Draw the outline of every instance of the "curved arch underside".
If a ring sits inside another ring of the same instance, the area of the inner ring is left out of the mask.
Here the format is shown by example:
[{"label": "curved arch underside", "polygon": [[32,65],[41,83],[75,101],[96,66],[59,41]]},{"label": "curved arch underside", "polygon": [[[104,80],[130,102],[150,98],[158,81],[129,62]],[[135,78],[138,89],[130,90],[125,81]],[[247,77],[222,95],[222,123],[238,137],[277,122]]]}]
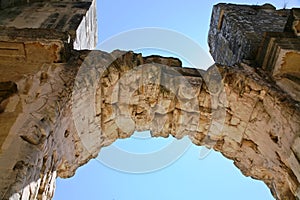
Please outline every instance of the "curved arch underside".
[{"label": "curved arch underside", "polygon": [[233,160],[235,165],[241,170],[244,175],[263,180],[271,190],[274,197],[278,199],[297,199],[300,195],[300,109],[299,104],[269,80],[267,74],[243,64],[231,67],[214,65],[206,71],[181,67],[181,62],[177,59],[154,56],[143,58],[139,53],[115,51],[110,54],[99,51],[74,52],[72,61],[67,64],[47,64],[36,68],[29,76],[13,80],[18,87],[18,91],[6,98],[0,118],[10,118],[7,124],[11,127],[2,143],[0,162],[5,163],[0,172],[1,181],[6,179],[6,184],[1,184],[0,195],[4,197],[44,197],[50,199],[53,194],[56,175],[63,177],[71,177],[77,168],[97,156],[101,148],[110,144],[117,139],[130,137],[134,131],[150,130],[153,137],[167,137],[171,135],[179,139],[187,135],[194,144],[207,146],[220,152],[226,157]]}]

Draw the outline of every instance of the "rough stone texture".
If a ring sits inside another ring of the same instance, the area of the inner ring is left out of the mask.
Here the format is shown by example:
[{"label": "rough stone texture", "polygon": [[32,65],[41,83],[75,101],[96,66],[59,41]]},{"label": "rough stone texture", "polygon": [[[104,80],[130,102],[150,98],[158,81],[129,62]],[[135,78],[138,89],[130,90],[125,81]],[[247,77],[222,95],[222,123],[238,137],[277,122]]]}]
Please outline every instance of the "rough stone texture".
[{"label": "rough stone texture", "polygon": [[279,86],[288,93],[296,100],[299,101],[300,89],[299,83],[300,76],[299,72],[300,48],[300,41],[298,29],[300,16],[299,8],[276,10],[271,4],[265,4],[262,6],[256,6],[225,4],[220,3],[214,6],[212,14],[211,23],[208,40],[210,51],[216,63],[230,66],[236,63],[244,62],[254,67],[260,67],[267,71],[276,83]]},{"label": "rough stone texture", "polygon": [[[0,0],[0,10],[3,9],[10,7],[15,7],[23,5],[29,5],[36,2],[74,2],[74,0]],[[94,0],[75,0],[80,3],[81,2],[91,2]]]},{"label": "rough stone texture", "polygon": [[300,76],[299,72],[300,58],[300,38],[295,37],[295,35],[291,35],[283,33],[266,33],[263,39],[262,46],[258,54],[258,66],[260,66],[271,75],[276,84],[284,90],[291,95],[291,97],[300,102]]},{"label": "rough stone texture", "polygon": [[294,8],[290,10],[292,11],[291,12],[288,19],[286,26],[286,31],[290,31],[297,35],[298,36],[300,36],[300,8]]},{"label": "rough stone texture", "polygon": [[[291,33],[271,34],[261,34],[260,50],[264,56],[257,56],[257,63],[276,63],[256,67],[254,62],[237,64],[229,66],[215,65],[206,71],[181,67],[181,63],[178,59],[153,56],[143,58],[142,55],[129,52],[116,51],[109,53],[98,51],[75,51],[72,42],[68,40],[69,32],[65,31],[36,28],[32,29],[12,27],[3,28],[0,32],[0,163],[0,199],[51,199],[55,188],[55,178],[58,176],[66,178],[74,175],[77,168],[96,157],[102,147],[112,144],[116,139],[130,137],[135,130],[150,130],[153,137],[166,137],[170,135],[179,139],[187,135],[195,145],[203,145],[221,152],[225,157],[234,160],[235,165],[247,176],[264,181],[276,199],[300,200],[300,113],[299,92],[292,96],[293,88],[282,80],[286,78],[299,85],[298,79],[290,76],[278,77],[278,75],[299,73],[299,68],[295,68],[299,61],[298,56],[299,50],[289,42],[287,49],[284,42],[298,39],[287,25],[283,30]],[[210,45],[214,44],[212,52],[224,51],[223,56],[228,55],[229,48],[223,49],[210,34]],[[83,18],[76,25],[75,32],[81,30],[82,35],[96,36],[87,29],[81,29],[79,24],[87,22]],[[261,7],[254,7],[266,17],[267,7],[273,20],[274,9],[269,5],[264,5],[263,12]],[[236,10],[238,6],[220,4],[225,11]],[[274,16],[279,18],[279,26],[274,25],[275,29],[282,28],[280,19],[291,17]],[[228,22],[227,26],[236,27],[236,21]],[[216,60],[227,60],[219,55],[214,54]],[[212,30],[215,25],[216,20],[212,18]],[[241,10],[249,9],[253,7],[242,6]],[[285,53],[274,54],[269,51]]]},{"label": "rough stone texture", "polygon": [[209,32],[208,43],[210,47],[210,52],[216,63],[230,66],[243,60],[255,60],[262,37],[265,32],[283,32],[290,12],[289,10],[277,10],[272,5],[268,4],[261,6],[225,4],[221,3],[214,6],[212,13],[210,29]]},{"label": "rough stone texture", "polygon": [[[265,79],[265,74],[260,74],[245,64],[233,67],[217,66],[205,72],[194,69],[174,67],[153,63],[143,65],[147,59],[130,52],[115,60],[116,52],[110,54],[103,52],[82,52],[79,58],[68,64],[55,64],[43,65],[23,78],[14,80],[18,87],[18,93],[9,97],[0,118],[10,129],[0,135],[6,136],[2,143],[0,162],[2,163],[0,176],[5,184],[1,184],[1,191],[6,192],[7,197],[13,194],[22,198],[26,195],[41,198],[52,198],[56,173],[62,177],[72,176],[77,168],[97,155],[101,147],[109,145],[118,138],[130,137],[134,130],[151,130],[151,135],[166,137],[170,134],[179,139],[187,134],[196,145],[203,145],[213,148],[234,161],[244,174],[265,181],[277,199],[294,199],[299,187],[299,131],[300,108],[298,104],[286,94]],[[221,73],[225,87],[211,89],[216,71]],[[99,83],[99,88],[96,87],[96,106],[90,104],[90,99],[95,93],[93,86]],[[79,66],[83,76],[76,77],[76,84],[72,85]],[[82,126],[75,127],[73,119]],[[186,86],[192,86],[192,90],[186,91]],[[72,102],[71,91],[73,91],[73,97],[76,101]],[[113,61],[109,68],[104,67]]]},{"label": "rough stone texture", "polygon": [[[95,1],[82,1],[74,2],[70,0],[65,0],[63,1],[44,1],[38,2],[34,1],[26,4],[1,10],[0,15],[0,27],[19,29],[37,29],[42,30],[44,29],[64,33],[68,35],[68,40],[73,44],[75,49],[94,49],[97,43],[97,35],[96,8]],[[13,36],[19,35],[17,33]]]}]

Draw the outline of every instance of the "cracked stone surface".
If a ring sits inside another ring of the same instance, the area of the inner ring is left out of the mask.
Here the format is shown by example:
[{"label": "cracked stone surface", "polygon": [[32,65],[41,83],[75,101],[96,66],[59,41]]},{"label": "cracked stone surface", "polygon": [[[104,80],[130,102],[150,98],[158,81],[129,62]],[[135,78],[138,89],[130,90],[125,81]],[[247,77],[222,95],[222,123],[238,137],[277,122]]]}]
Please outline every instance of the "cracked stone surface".
[{"label": "cracked stone surface", "polygon": [[[171,135],[179,139],[187,134],[194,144],[207,146],[221,152],[226,157],[233,160],[236,166],[247,176],[262,180],[269,186],[274,196],[278,195],[278,199],[294,199],[299,189],[300,172],[299,159],[299,131],[300,109],[299,104],[276,86],[265,79],[265,75],[244,64],[230,67],[216,65],[206,72],[188,68],[165,66],[158,60],[154,63],[148,63],[141,55],[128,52],[115,60],[115,53],[110,54],[98,51],[80,53],[70,64],[54,64],[44,65],[30,75],[14,81],[19,91],[2,102],[4,110],[1,114],[1,127],[8,127],[5,139],[1,141],[2,146],[0,161],[2,163],[0,175],[5,184],[1,184],[1,191],[7,191],[6,195],[14,195],[44,198],[52,198],[56,174],[65,178],[74,175],[76,169],[96,156],[101,148],[110,144],[117,139],[130,137],[135,130],[150,130],[153,137],[167,137]],[[215,73],[221,74],[223,86],[215,88],[209,85],[215,80]],[[79,70],[85,70],[82,77],[75,76]],[[90,105],[90,98],[94,98],[96,105]]]},{"label": "cracked stone surface", "polygon": [[[261,42],[267,47],[257,50],[266,56],[256,58],[258,63],[256,67],[253,62],[239,62],[230,66],[217,64],[205,71],[191,68],[182,68],[180,59],[157,56],[144,57],[140,54],[116,50],[110,53],[100,51],[74,50],[74,39],[68,40],[68,31],[58,30],[52,32],[41,29],[20,29],[16,27],[9,27],[0,30],[0,147],[0,199],[51,199],[55,189],[55,180],[57,176],[64,178],[72,177],[78,168],[97,156],[101,148],[109,145],[119,138],[129,138],[135,131],[150,130],[152,137],[166,137],[170,135],[178,139],[188,136],[195,145],[203,145],[220,152],[226,157],[232,160],[244,175],[264,181],[276,199],[300,200],[300,105],[297,87],[291,89],[290,85],[297,84],[299,69],[294,67],[298,57],[294,55],[300,52],[297,48],[272,57],[270,51],[278,52],[278,46],[283,45],[284,33],[265,35]],[[215,16],[224,9],[224,21],[231,8],[222,4],[214,8]],[[212,30],[219,25],[212,18]],[[299,20],[295,11],[290,20]],[[263,9],[274,10],[270,5],[264,5]],[[266,42],[273,37],[277,38],[271,43]],[[86,28],[78,31],[82,33],[90,29]],[[20,33],[19,37],[12,37],[16,32]],[[293,36],[293,41],[298,40],[297,36]],[[216,43],[214,49],[221,48]],[[286,77],[281,74],[294,74]],[[287,84],[283,80],[290,80]]]}]

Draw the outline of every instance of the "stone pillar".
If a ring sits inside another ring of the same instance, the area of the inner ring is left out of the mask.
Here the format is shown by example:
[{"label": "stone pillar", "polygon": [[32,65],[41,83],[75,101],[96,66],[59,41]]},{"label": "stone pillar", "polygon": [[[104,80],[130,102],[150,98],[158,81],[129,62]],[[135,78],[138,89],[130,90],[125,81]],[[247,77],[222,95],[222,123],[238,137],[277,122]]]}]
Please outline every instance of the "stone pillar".
[{"label": "stone pillar", "polygon": [[[76,158],[74,152],[76,139],[69,134],[72,130],[73,124],[70,109],[70,93],[79,64],[79,59],[73,48],[94,48],[96,44],[97,32],[95,2],[84,1],[80,2],[64,1],[43,2],[29,1],[25,3],[14,1],[18,6],[5,9],[0,11],[0,20],[2,27],[0,31],[0,105],[0,120],[1,132],[0,143],[1,148],[0,155],[0,199],[51,199],[54,191],[58,165],[63,163],[63,159],[72,161]],[[71,58],[75,59],[73,63]]]},{"label": "stone pillar", "polygon": [[283,32],[290,13],[289,9],[281,10],[276,10],[275,7],[270,4],[265,4],[261,6],[255,5],[238,5],[221,3],[214,6],[212,12],[208,41],[210,48],[210,52],[216,63],[230,66],[234,64],[239,63],[243,60],[254,61],[264,33],[267,32]]}]

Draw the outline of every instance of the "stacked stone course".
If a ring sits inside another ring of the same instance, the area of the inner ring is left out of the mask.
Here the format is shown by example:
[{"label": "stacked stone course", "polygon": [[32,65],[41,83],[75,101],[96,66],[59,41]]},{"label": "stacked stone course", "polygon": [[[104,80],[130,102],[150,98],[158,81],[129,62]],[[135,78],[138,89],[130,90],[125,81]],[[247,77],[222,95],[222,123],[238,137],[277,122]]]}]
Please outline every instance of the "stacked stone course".
[{"label": "stacked stone course", "polygon": [[67,178],[74,175],[76,169],[96,157],[102,147],[112,144],[116,139],[130,137],[134,131],[150,130],[153,137],[167,137],[171,135],[178,139],[188,136],[195,145],[203,145],[221,152],[225,157],[232,159],[243,174],[264,181],[276,199],[300,199],[300,81],[299,19],[299,9],[276,10],[272,5],[254,6],[219,4],[213,7],[209,38],[211,53],[217,64],[205,71],[191,68],[182,68],[180,59],[157,56],[144,57],[133,52],[124,52],[117,50],[110,53],[93,50],[82,50],[95,48],[97,39],[95,1],[14,1],[0,1],[0,92],[0,199],[52,199],[55,188],[55,180],[57,176]]}]

